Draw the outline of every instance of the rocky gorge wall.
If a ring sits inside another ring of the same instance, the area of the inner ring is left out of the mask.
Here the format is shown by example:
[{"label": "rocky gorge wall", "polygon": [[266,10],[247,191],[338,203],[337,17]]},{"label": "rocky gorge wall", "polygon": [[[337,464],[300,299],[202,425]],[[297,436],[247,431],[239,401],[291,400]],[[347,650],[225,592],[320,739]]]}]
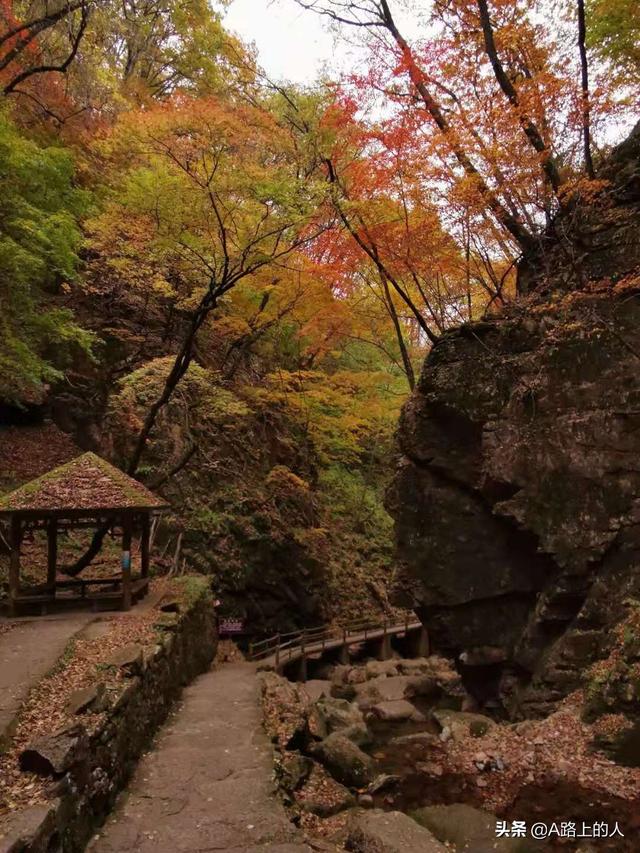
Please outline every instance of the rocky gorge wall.
[{"label": "rocky gorge wall", "polygon": [[79,699],[77,723],[30,746],[20,757],[23,769],[51,777],[50,799],[13,813],[0,839],[0,849],[5,853],[43,853],[53,851],[78,853],[84,849],[92,834],[110,812],[119,793],[127,782],[140,755],[165,719],[183,687],[208,668],[215,654],[217,639],[212,601],[206,582],[198,581],[188,603],[180,606],[180,612],[160,613],[157,622],[158,644],[151,650],[132,644],[117,650],[108,668],[120,670],[121,679],[116,693],[87,689],[84,704]]},{"label": "rocky gorge wall", "polygon": [[[612,630],[640,601],[640,350],[640,284],[638,248],[640,240],[640,126],[604,167],[596,198],[577,203],[555,230],[565,235],[550,246],[544,262],[529,264],[523,274],[529,294],[496,316],[446,332],[429,352],[417,389],[404,407],[399,430],[401,460],[387,502],[395,521],[398,553],[412,582],[415,608],[429,629],[435,650],[458,657],[462,672],[478,682],[479,690],[503,701],[513,714],[546,714],[560,698],[589,681],[591,664],[611,653]],[[570,262],[562,241],[574,229]]]}]

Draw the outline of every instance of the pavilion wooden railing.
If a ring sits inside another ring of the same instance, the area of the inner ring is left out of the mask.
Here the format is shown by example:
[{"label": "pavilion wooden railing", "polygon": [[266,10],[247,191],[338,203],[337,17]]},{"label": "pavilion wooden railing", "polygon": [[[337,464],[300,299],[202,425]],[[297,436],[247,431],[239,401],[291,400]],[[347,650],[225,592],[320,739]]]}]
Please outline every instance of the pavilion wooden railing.
[{"label": "pavilion wooden railing", "polygon": [[267,639],[254,643],[249,643],[248,660],[258,661],[274,657],[276,667],[300,655],[304,656],[309,652],[323,652],[329,643],[333,649],[370,639],[396,635],[423,628],[422,623],[412,615],[406,614],[403,621],[377,621],[367,618],[351,622],[343,626],[330,625],[277,634]]}]

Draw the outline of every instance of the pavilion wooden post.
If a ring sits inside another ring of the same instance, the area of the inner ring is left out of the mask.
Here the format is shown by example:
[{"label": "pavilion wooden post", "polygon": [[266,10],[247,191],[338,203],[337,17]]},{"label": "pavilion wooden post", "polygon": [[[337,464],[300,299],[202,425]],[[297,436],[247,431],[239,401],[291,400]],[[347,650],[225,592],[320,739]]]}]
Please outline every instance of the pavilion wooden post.
[{"label": "pavilion wooden post", "polygon": [[48,552],[47,559],[47,589],[55,595],[56,581],[57,555],[57,537],[58,527],[56,518],[49,519],[47,527]]},{"label": "pavilion wooden post", "polygon": [[12,515],[10,523],[10,540],[9,542],[11,550],[9,572],[9,608],[11,616],[17,616],[17,599],[19,595],[20,581],[20,558],[21,536],[22,529],[21,520],[17,515]]},{"label": "pavilion wooden post", "polygon": [[131,549],[133,521],[131,512],[123,514],[122,560],[122,610],[129,610],[131,607],[132,598],[131,579]]},{"label": "pavilion wooden post", "polygon": [[141,524],[141,578],[147,578],[149,574],[150,552],[150,519],[148,513],[143,513]]}]

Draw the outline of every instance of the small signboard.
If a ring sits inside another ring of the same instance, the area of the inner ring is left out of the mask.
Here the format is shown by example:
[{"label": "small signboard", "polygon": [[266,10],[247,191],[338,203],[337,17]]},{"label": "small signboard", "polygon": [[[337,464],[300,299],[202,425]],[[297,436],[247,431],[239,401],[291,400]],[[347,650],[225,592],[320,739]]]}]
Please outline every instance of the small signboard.
[{"label": "small signboard", "polygon": [[218,621],[218,631],[220,635],[239,635],[245,633],[245,624],[244,619],[236,618],[220,618]]}]

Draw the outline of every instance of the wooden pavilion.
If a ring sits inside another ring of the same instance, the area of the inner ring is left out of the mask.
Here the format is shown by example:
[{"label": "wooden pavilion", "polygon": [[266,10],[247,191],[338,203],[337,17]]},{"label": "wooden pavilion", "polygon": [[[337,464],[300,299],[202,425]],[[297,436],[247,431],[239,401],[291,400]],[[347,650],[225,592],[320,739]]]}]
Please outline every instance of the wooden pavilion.
[{"label": "wooden pavilion", "polygon": [[[141,484],[93,453],[88,452],[30,482],[0,498],[0,520],[8,521],[10,553],[9,584],[9,613],[14,616],[37,609],[42,613],[83,602],[90,602],[95,609],[128,609],[148,592],[151,516],[168,508],[166,503]],[[121,532],[122,548],[120,571],[111,577],[58,579],[58,536],[61,531],[84,529],[102,529]],[[47,531],[47,572],[46,583],[28,587],[21,585],[21,548],[25,534],[35,530]],[[133,577],[131,550],[133,534],[138,529],[140,536],[140,572]]]}]

